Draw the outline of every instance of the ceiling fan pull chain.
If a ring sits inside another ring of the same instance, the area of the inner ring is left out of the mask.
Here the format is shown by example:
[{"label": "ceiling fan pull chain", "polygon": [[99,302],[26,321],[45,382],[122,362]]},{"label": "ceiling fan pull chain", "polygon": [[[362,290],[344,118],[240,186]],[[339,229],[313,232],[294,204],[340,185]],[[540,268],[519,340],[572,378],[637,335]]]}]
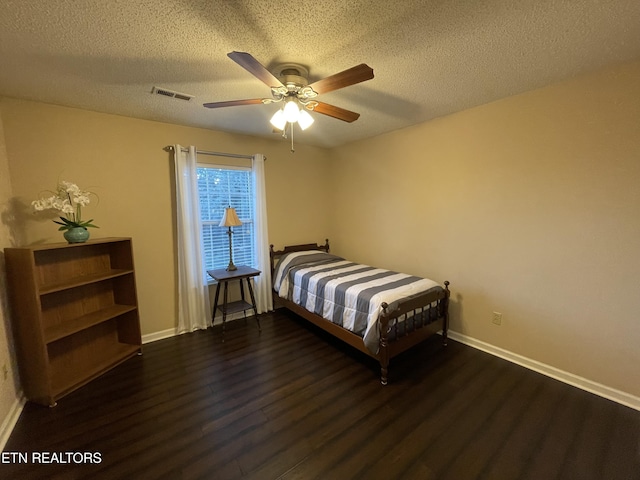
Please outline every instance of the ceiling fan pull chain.
[{"label": "ceiling fan pull chain", "polygon": [[293,123],[289,123],[290,127],[291,145],[291,153],[293,153],[295,152],[294,147],[294,125]]}]

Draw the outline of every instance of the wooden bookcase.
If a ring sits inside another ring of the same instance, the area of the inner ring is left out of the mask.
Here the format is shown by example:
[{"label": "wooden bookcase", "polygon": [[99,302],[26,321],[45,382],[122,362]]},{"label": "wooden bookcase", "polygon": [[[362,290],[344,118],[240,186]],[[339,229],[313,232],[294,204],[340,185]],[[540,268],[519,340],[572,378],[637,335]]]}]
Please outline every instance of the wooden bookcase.
[{"label": "wooden bookcase", "polygon": [[59,243],[4,249],[9,297],[12,310],[12,321],[22,385],[28,400],[54,407],[58,399],[129,358],[141,352],[141,340],[131,238],[103,238],[79,244]]}]

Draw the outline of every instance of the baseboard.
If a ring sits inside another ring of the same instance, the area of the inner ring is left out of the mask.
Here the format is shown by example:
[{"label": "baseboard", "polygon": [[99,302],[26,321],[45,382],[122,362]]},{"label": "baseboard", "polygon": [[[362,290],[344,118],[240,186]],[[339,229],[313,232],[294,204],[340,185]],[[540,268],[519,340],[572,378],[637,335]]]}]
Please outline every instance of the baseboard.
[{"label": "baseboard", "polygon": [[142,344],[150,343],[156,341],[172,337],[177,335],[177,328],[173,328],[169,329],[144,335],[142,335]]},{"label": "baseboard", "polygon": [[[161,331],[148,334],[142,336],[142,343],[144,344],[149,343],[178,335],[177,327],[172,328]],[[241,311],[227,316],[226,322],[234,321],[236,320],[245,318]],[[216,321],[215,325],[219,325],[222,321],[221,317],[216,317],[215,320]]]},{"label": "baseboard", "polygon": [[19,391],[18,397],[15,401],[0,427],[0,452],[3,451],[6,444],[15,426],[26,403],[26,399],[23,393]]},{"label": "baseboard", "polygon": [[449,330],[448,335],[451,339],[501,358],[560,381],[573,386],[631,408],[640,411],[640,398],[625,392],[617,390],[587,379],[514,353],[462,334]]}]

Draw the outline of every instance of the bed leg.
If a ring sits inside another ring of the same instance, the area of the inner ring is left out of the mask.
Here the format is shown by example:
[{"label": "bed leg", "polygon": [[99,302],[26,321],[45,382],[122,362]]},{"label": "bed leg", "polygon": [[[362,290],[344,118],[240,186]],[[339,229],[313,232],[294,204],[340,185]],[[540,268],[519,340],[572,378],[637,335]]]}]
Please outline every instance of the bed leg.
[{"label": "bed leg", "polygon": [[449,314],[448,310],[449,304],[450,292],[449,288],[450,282],[448,281],[444,281],[445,289],[445,293],[446,293],[445,297],[442,301],[444,302],[443,308],[444,312],[443,319],[443,329],[442,333],[443,341],[443,346],[446,348],[448,340],[448,332]]},{"label": "bed leg", "polygon": [[388,344],[388,319],[386,316],[388,305],[383,301],[382,306],[383,310],[380,319],[380,326],[379,351],[378,357],[381,369],[381,385],[388,385],[388,367],[389,363]]},{"label": "bed leg", "polygon": [[386,341],[383,345],[382,340],[380,346],[379,361],[381,369],[381,378],[380,380],[382,385],[388,385],[388,365],[389,363],[387,346]]}]

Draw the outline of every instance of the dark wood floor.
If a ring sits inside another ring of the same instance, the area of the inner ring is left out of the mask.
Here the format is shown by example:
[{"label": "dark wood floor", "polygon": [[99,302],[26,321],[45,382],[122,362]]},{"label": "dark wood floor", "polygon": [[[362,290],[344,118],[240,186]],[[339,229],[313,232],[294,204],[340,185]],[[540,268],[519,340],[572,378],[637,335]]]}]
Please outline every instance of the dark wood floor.
[{"label": "dark wood floor", "polygon": [[[144,356],[132,359],[61,400],[55,409],[27,404],[4,451],[28,453],[29,463],[0,464],[0,479],[144,479],[149,478],[260,479],[547,479],[640,479],[640,413],[455,342],[443,350],[439,336],[391,361],[391,384],[380,386],[376,362],[336,342],[287,311],[263,316],[261,335],[253,322],[235,322],[227,331],[225,344],[220,342],[220,330],[202,331],[144,345]],[[32,452],[98,452],[100,464],[32,464]]]}]

